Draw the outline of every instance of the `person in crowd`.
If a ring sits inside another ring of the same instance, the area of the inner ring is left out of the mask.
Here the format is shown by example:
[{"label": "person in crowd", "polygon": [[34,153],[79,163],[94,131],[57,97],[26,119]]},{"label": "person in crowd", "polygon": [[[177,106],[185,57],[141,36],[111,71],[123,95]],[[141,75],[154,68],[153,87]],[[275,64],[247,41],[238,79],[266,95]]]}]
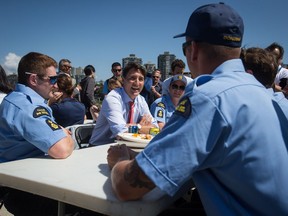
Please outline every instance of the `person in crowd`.
[{"label": "person in crowd", "polygon": [[108,152],[107,160],[109,167],[113,167],[111,171],[111,181],[113,190],[120,200],[135,200],[139,199],[156,187],[170,196],[180,196],[195,184],[207,215],[288,215],[288,185],[288,159],[287,154],[288,134],[287,119],[283,118],[284,114],[272,95],[267,93],[267,89],[252,76],[246,72],[240,57],[244,28],[243,20],[237,12],[229,6],[223,3],[204,5],[196,9],[190,17],[185,33],[175,36],[187,38],[182,46],[190,70],[195,80],[186,87],[185,93],[171,118],[162,131],[135,157],[125,145],[111,146]]},{"label": "person in crowd", "polygon": [[6,72],[5,71],[1,65],[0,66],[0,105],[2,101],[5,96],[12,91],[13,91],[13,89],[7,78]]},{"label": "person in crowd", "polygon": [[123,80],[122,77],[118,77],[114,79],[109,79],[108,84],[108,86],[109,92],[116,88],[118,88],[122,87]]},{"label": "person in crowd", "polygon": [[120,63],[118,62],[114,62],[111,66],[111,71],[113,74],[113,76],[108,79],[104,82],[104,84],[102,92],[105,95],[107,95],[110,91],[108,87],[109,80],[112,79],[118,79],[119,81],[121,80],[122,72],[122,67]]},{"label": "person in crowd", "polygon": [[[57,124],[53,117],[51,108],[45,102],[49,97],[51,91],[57,80],[56,72],[57,62],[49,56],[35,52],[30,52],[21,58],[18,67],[18,83],[15,90],[5,97],[0,106],[0,163],[34,157],[43,156],[47,154],[52,158],[63,159],[70,156],[74,148],[74,143],[69,131]],[[47,211],[47,216],[52,210],[57,210],[57,202],[39,196],[11,189],[5,202],[5,206],[8,211],[15,215],[44,215],[43,212]],[[48,203],[52,202],[52,208]]]},{"label": "person in crowd", "polygon": [[59,62],[59,69],[58,74],[64,73],[69,75],[70,77],[71,75],[71,68],[72,70],[71,61],[68,59],[61,59]]},{"label": "person in crowd", "polygon": [[[149,103],[149,97],[152,92],[151,93],[151,89],[153,84],[152,76],[152,73],[149,72],[149,74],[147,71],[144,83],[144,86],[140,94],[144,97],[147,103]],[[149,107],[149,104],[148,105]]]},{"label": "person in crowd", "polygon": [[[122,85],[123,81],[121,76],[114,79],[110,79],[109,78],[108,85],[109,92],[116,88],[118,88],[122,87]],[[92,105],[90,108],[90,112],[93,119],[94,124],[97,120],[98,119],[101,108],[101,105],[97,104],[98,105]]]},{"label": "person in crowd", "polygon": [[[172,76],[179,74],[184,74],[184,71],[186,66],[184,62],[180,59],[176,59],[172,62],[171,67]],[[170,78],[165,79],[162,84],[162,95],[169,94],[169,87],[172,77],[168,77]],[[186,75],[187,84],[188,84],[194,80]]]},{"label": "person in crowd", "polygon": [[287,79],[288,77],[288,69],[287,69],[284,67],[283,66],[284,48],[279,44],[275,42],[266,47],[265,49],[275,55],[276,60],[278,65],[278,70],[274,81],[275,87],[274,87],[276,91],[282,91],[280,84],[281,79]]},{"label": "person in crowd", "polygon": [[169,94],[164,95],[161,97],[155,100],[152,104],[150,110],[153,116],[157,121],[158,125],[161,130],[168,121],[174,112],[176,108],[181,97],[183,96],[187,82],[186,77],[183,75],[174,75],[171,80],[169,87]]},{"label": "person in crowd", "polygon": [[71,77],[64,74],[59,74],[57,80],[57,91],[62,93],[62,95],[59,99],[58,101],[50,101],[50,106],[53,112],[53,115],[57,123],[62,126],[65,127],[77,124],[84,124],[85,114],[86,113],[84,104],[80,102],[73,98],[72,97],[73,92],[74,88],[72,84],[72,79]]},{"label": "person in crowd", "polygon": [[105,98],[102,104],[102,107],[91,137],[89,143],[92,145],[100,145],[109,143],[114,142],[119,133],[128,132],[129,125],[133,124],[140,124],[141,126],[140,133],[149,133],[149,129],[153,127],[158,127],[156,120],[152,116],[150,112],[147,104],[144,98],[139,94],[143,88],[146,71],[142,66],[136,63],[132,62],[127,64],[123,71],[123,87],[112,90]]},{"label": "person in crowd", "polygon": [[73,91],[72,97],[78,101],[81,102],[81,100],[80,93],[82,89],[81,90],[81,85],[80,84],[76,84],[76,85]]},{"label": "person in crowd", "polygon": [[87,119],[93,119],[90,112],[90,108],[91,106],[96,104],[95,95],[94,97],[95,80],[95,71],[96,73],[94,66],[90,65],[88,65],[84,68],[85,78],[82,79],[80,83],[81,89],[80,95],[81,101],[85,106],[86,108],[86,115]]},{"label": "person in crowd", "polygon": [[152,72],[152,84],[150,92],[148,94],[148,99],[147,101],[149,108],[151,105],[156,99],[161,97],[162,93],[161,75],[161,71],[158,69],[157,69]]},{"label": "person in crowd", "polygon": [[[276,101],[277,101],[286,117],[288,120],[288,101],[283,93],[278,91],[274,92],[273,86],[275,77],[278,70],[278,64],[276,59],[274,55],[266,50],[261,48],[255,47],[250,47],[252,48],[242,49],[240,57],[244,65],[246,71],[254,76],[261,84],[267,88],[269,93],[273,95]],[[281,81],[280,84],[281,87]]]}]

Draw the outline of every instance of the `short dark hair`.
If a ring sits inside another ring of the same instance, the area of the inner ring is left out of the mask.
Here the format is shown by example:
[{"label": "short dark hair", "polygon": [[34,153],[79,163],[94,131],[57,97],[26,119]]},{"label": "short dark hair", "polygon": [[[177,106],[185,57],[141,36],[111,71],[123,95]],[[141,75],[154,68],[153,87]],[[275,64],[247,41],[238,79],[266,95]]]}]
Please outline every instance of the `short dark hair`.
[{"label": "short dark hair", "polygon": [[27,72],[34,73],[41,77],[46,75],[46,69],[51,66],[57,68],[57,62],[52,58],[46,55],[39,53],[35,52],[31,52],[22,57],[18,65],[18,83],[21,84],[28,85],[27,81],[29,76],[27,76]]},{"label": "short dark hair", "polygon": [[181,59],[176,59],[172,62],[171,66],[171,70],[174,71],[176,67],[185,68],[186,65],[185,64]]},{"label": "short dark hair", "polygon": [[141,73],[144,77],[145,79],[146,77],[146,69],[144,67],[137,63],[133,62],[129,62],[124,68],[123,70],[123,74],[122,74],[125,79],[127,76],[127,75],[131,69],[139,70],[137,69],[139,69]]},{"label": "short dark hair", "polygon": [[95,73],[95,69],[92,65],[88,65],[84,68],[84,72],[86,76],[88,76],[92,74],[94,71]]},{"label": "short dark hair", "polygon": [[118,66],[120,66],[122,65],[118,62],[114,62],[111,66],[111,68]]},{"label": "short dark hair", "polygon": [[265,48],[267,51],[272,52],[276,49],[280,50],[279,51],[279,55],[277,56],[276,57],[277,61],[280,59],[282,59],[284,55],[284,48],[279,44],[275,42],[269,45],[269,46]]},{"label": "short dark hair", "polygon": [[246,71],[251,70],[255,78],[263,85],[267,88],[271,88],[271,87],[273,83],[277,72],[278,66],[274,55],[266,50],[256,47],[250,47],[252,48],[244,49],[244,47],[241,51],[240,57],[242,61]]}]

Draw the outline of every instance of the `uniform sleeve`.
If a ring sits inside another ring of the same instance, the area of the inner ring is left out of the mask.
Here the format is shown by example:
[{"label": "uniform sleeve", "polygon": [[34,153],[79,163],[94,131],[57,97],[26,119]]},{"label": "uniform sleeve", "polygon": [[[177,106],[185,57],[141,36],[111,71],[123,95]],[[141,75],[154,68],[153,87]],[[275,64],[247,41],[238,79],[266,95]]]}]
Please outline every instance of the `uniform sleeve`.
[{"label": "uniform sleeve", "polygon": [[[188,181],[191,181],[191,177],[195,171],[201,167],[205,166],[204,163],[211,163],[213,166],[219,163],[220,158],[207,158],[210,152],[213,151],[214,147],[222,132],[222,128],[225,128],[226,122],[218,111],[216,107],[211,101],[204,97],[197,98],[194,105],[188,97],[183,97],[173,115],[163,129],[136,158],[139,165],[149,178],[162,190],[172,196],[184,185],[186,185]],[[213,132],[210,131],[213,124]]]},{"label": "uniform sleeve", "polygon": [[15,131],[23,136],[23,138],[44,152],[47,153],[50,147],[60,140],[66,136],[61,127],[55,122],[51,112],[48,107],[40,106],[35,106],[28,110],[21,110],[17,113],[13,122]]}]

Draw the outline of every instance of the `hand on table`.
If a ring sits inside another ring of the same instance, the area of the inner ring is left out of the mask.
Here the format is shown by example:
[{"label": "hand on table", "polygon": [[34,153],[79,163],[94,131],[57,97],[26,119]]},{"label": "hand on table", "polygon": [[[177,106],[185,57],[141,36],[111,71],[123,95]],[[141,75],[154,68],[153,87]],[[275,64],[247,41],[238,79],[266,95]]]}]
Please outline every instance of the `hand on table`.
[{"label": "hand on table", "polygon": [[115,165],[117,163],[120,161],[126,160],[130,160],[135,158],[137,154],[138,153],[132,150],[124,144],[119,145],[118,143],[117,145],[111,146],[110,147],[107,152],[108,153],[107,158],[108,165],[111,170]]}]

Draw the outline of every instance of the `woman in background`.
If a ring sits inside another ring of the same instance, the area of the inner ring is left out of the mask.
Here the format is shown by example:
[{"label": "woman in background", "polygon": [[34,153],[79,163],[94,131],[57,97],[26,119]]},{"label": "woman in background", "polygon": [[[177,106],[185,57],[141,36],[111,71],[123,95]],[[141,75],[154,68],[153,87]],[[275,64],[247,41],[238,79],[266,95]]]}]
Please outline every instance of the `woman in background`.
[{"label": "woman in background", "polygon": [[65,127],[77,124],[82,124],[84,123],[85,115],[85,106],[74,98],[73,98],[72,94],[73,94],[74,87],[72,84],[72,79],[71,77],[66,75],[67,74],[60,74],[57,79],[57,88],[58,88],[57,92],[60,92],[61,95],[58,101],[53,101],[53,97],[50,98],[49,102],[51,109],[52,109],[55,120],[58,124],[64,127]]}]

